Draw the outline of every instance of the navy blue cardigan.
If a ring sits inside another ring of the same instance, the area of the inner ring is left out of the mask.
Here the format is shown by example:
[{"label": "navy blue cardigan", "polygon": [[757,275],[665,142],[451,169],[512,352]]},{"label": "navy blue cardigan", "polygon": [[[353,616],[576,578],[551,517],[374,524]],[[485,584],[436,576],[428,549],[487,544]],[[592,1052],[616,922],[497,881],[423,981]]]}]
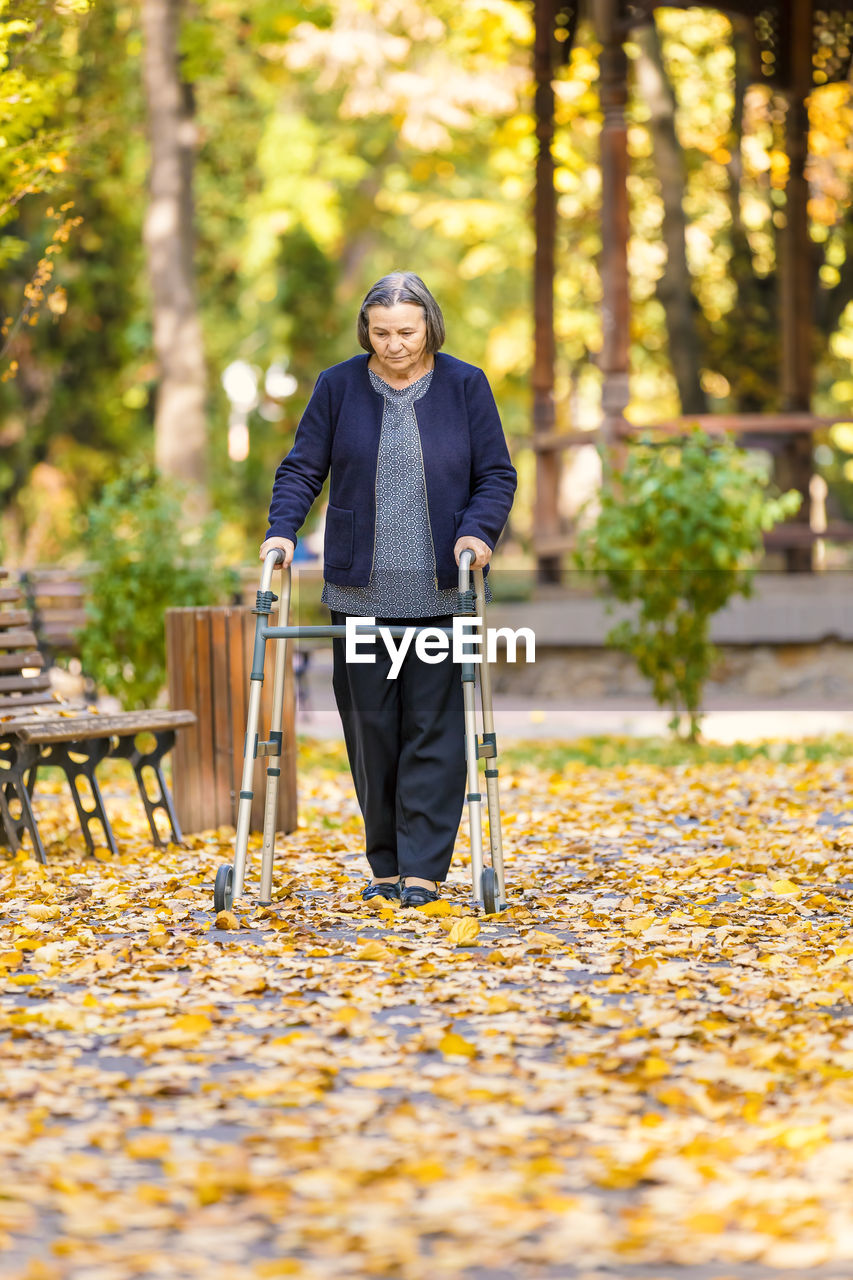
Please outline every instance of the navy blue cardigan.
[{"label": "navy blue cardigan", "polygon": [[[367,586],[374,563],[376,469],[385,398],[373,389],[368,372],[368,354],[359,355],[321,372],[299,424],[292,449],[279,466],[275,476],[266,537],[279,536],[294,540],[330,472],[330,488],[324,540],[324,578],[339,585]],[[452,551],[457,538],[472,534],[493,548],[508,518],[517,482],[497,410],[486,376],[480,369],[438,351],[430,388],[414,405],[422,448],[428,508],[439,589],[455,586],[459,574]]]}]

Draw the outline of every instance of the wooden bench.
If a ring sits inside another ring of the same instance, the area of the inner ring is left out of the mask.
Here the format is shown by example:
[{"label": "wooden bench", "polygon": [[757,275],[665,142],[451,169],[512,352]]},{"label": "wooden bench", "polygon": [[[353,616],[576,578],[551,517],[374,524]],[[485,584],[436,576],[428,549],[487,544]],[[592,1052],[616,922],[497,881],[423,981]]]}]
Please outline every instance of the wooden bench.
[{"label": "wooden bench", "polygon": [[48,665],[52,664],[57,654],[79,656],[78,632],[86,625],[85,601],[87,572],[49,568],[24,570],[20,575],[25,607],[29,609],[38,644]]},{"label": "wooden bench", "polygon": [[[30,610],[23,606],[19,585],[8,585],[8,572],[0,567],[0,820],[0,840],[17,851],[26,832],[41,863],[47,860],[32,805],[38,768],[49,765],[61,768],[67,777],[88,850],[94,850],[92,823],[99,823],[111,852],[118,852],[96,776],[97,765],[107,757],[130,760],[155,845],[163,847],[164,842],[155,822],[158,810],[167,816],[172,841],[181,842],[182,836],[162,771],[162,759],[174,745],[177,729],[196,723],[190,711],[142,711],[103,716],[86,709],[65,709],[52,697],[43,654],[37,649]],[[140,740],[143,735],[153,738],[153,747]],[[157,789],[149,791],[148,782],[153,779]]]}]

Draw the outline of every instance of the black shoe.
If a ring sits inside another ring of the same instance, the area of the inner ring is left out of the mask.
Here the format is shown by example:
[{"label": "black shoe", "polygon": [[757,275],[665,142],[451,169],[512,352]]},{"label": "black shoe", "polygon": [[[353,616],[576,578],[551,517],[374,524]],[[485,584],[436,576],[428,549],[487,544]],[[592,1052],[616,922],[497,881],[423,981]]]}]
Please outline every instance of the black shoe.
[{"label": "black shoe", "polygon": [[387,900],[399,902],[401,898],[401,892],[400,881],[392,883],[391,882],[381,883],[371,882],[363,891],[361,895],[363,900],[369,900],[376,897],[382,897]]},{"label": "black shoe", "polygon": [[404,884],[402,891],[402,906],[407,907],[418,907],[434,901],[438,901],[440,894],[435,890],[431,890],[421,886],[409,886]]}]

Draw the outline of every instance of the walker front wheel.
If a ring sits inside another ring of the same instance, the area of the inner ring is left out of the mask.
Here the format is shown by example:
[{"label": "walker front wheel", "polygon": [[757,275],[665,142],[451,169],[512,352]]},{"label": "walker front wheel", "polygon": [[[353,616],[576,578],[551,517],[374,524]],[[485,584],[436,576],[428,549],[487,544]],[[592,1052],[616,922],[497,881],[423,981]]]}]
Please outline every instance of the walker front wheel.
[{"label": "walker front wheel", "polygon": [[499,896],[496,872],[491,866],[485,866],[482,873],[481,885],[484,908],[485,913],[490,915],[497,913]]},{"label": "walker front wheel", "polygon": [[214,888],[214,908],[217,913],[231,908],[233,901],[233,864],[223,864],[218,869],[216,876]]}]

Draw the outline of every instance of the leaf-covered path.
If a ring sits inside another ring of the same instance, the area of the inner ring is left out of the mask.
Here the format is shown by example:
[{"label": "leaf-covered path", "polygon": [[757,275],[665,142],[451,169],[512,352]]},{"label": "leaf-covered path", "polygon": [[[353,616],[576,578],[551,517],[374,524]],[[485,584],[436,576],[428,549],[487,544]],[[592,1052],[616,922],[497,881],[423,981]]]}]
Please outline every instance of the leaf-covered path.
[{"label": "leaf-covered path", "polygon": [[368,1277],[497,1279],[690,1276],[691,1280],[853,1276],[853,1057],[850,904],[853,881],[853,762],[596,769],[571,763],[558,773],[524,765],[503,781],[503,806],[512,909],[497,919],[471,912],[466,864],[460,854],[441,905],[415,912],[363,904],[360,830],[348,775],[303,760],[300,831],[280,842],[274,907],[257,910],[251,900],[216,922],[211,911],[213,872],[230,855],[227,831],[157,854],[145,842],[135,806],[114,783],[111,803],[123,856],[86,858],[64,801],[48,799],[44,829],[52,842],[46,870],[24,857],[2,864],[0,1148],[0,1273],[30,1280],[124,1280],[129,1277]]}]

